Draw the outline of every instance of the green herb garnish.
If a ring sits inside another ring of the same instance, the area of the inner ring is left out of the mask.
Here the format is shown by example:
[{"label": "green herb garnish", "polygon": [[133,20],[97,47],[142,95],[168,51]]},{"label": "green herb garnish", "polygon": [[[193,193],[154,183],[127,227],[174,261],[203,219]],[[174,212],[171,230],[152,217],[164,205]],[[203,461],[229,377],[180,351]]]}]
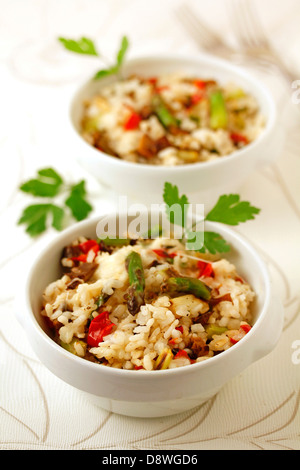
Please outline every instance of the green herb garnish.
[{"label": "green herb garnish", "polygon": [[[98,51],[93,41],[89,38],[83,37],[78,40],[70,39],[59,37],[58,39],[65,48],[70,51],[76,53],[90,55],[98,57],[101,57],[101,55]],[[129,42],[127,36],[122,36],[121,43],[114,62],[111,66],[100,70],[94,75],[94,79],[100,79],[113,74],[119,74],[125,58],[125,56],[129,46]]]},{"label": "green herb garnish", "polygon": [[85,181],[83,179],[81,182],[71,187],[70,194],[68,198],[66,199],[65,203],[70,209],[74,218],[78,221],[84,220],[92,209],[92,206],[87,202],[86,197]]},{"label": "green herb garnish", "polygon": [[232,194],[220,196],[218,201],[214,208],[207,214],[206,219],[210,221],[218,222],[229,225],[237,225],[248,220],[254,219],[256,214],[257,214],[261,211],[258,208],[251,206],[249,202],[245,201],[240,201],[240,196],[236,194]]},{"label": "green herb garnish", "polygon": [[[163,198],[166,205],[166,214],[169,221],[173,224],[178,225],[184,228],[184,238],[188,240],[190,249],[203,253],[207,252],[212,254],[223,253],[230,251],[230,245],[225,241],[221,235],[215,232],[206,231],[202,232],[196,232],[186,228],[187,212],[189,202],[186,195],[179,195],[179,191],[177,186],[170,183],[166,182],[164,186]],[[237,225],[255,218],[255,215],[259,214],[260,210],[246,201],[240,201],[240,196],[236,194],[221,195],[211,211],[204,217],[204,221],[211,221],[229,225]],[[192,247],[193,240],[197,240],[197,234],[202,236],[203,244],[202,248],[198,247],[196,241],[194,249]],[[176,216],[176,206],[179,209]]]},{"label": "green herb garnish", "polygon": [[[63,179],[53,168],[46,168],[38,171],[36,178],[31,179],[21,185],[20,190],[35,197],[47,199],[47,203],[39,203],[30,205],[25,208],[17,224],[26,224],[26,231],[30,236],[34,237],[46,231],[51,222],[51,226],[60,232],[63,228],[67,214],[66,209],[71,212],[71,216],[78,221],[85,219],[91,211],[92,207],[86,199],[85,181],[83,180],[77,184],[69,186],[65,184]],[[53,199],[56,197],[64,197],[65,198],[63,203],[59,205]]]},{"label": "green herb garnish", "polygon": [[[188,199],[186,195],[179,196],[179,191],[177,186],[170,183],[166,182],[164,188],[163,199],[166,204],[166,210],[167,216],[169,220],[172,224],[180,225],[185,228],[186,223],[186,219],[187,213],[186,209],[189,204]],[[179,223],[175,221],[176,215],[176,206],[180,208],[181,222]]]},{"label": "green herb garnish", "polygon": [[76,41],[77,40],[62,38],[64,37],[59,37],[58,40],[63,44],[66,49],[75,53],[98,56],[99,55],[93,42],[93,41],[87,38],[83,37]]}]

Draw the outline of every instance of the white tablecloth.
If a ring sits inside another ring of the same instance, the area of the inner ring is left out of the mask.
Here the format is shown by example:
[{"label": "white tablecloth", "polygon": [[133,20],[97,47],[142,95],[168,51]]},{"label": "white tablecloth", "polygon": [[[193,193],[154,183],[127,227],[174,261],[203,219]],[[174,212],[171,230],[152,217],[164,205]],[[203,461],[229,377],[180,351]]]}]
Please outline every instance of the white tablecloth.
[{"label": "white tablecloth", "polygon": [[[241,197],[262,208],[260,217],[236,229],[251,241],[266,261],[285,308],[284,329],[279,344],[271,354],[254,364],[225,386],[216,397],[195,410],[167,418],[137,419],[116,415],[93,406],[77,391],[52,375],[35,356],[24,332],[13,313],[13,300],[16,291],[26,277],[28,262],[41,247],[57,234],[52,229],[35,241],[26,235],[23,227],[16,224],[22,210],[33,199],[17,190],[20,183],[34,175],[37,168],[53,166],[72,182],[84,178],[94,207],[93,216],[114,206],[115,194],[100,187],[93,178],[72,161],[72,147],[64,140],[69,100],[77,86],[97,68],[95,59],[70,54],[63,50],[55,39],[59,36],[78,38],[83,35],[93,38],[106,56],[115,55],[121,35],[127,34],[131,43],[129,57],[145,53],[177,51],[197,54],[201,50],[185,32],[174,14],[176,6],[183,2],[172,0],[9,0],[0,0],[0,32],[1,106],[0,147],[1,151],[0,218],[1,227],[0,280],[0,449],[146,449],[150,450],[255,449],[271,450],[300,449],[300,357],[293,355],[293,345],[300,340],[300,262],[300,141],[299,132],[300,120],[299,105],[293,104],[291,84],[285,83],[277,73],[251,66],[251,71],[270,87],[278,103],[288,138],[284,150],[276,163],[251,175],[241,191]],[[264,27],[274,45],[300,78],[299,48],[300,44],[299,25],[300,4],[298,0],[263,0],[256,3]],[[187,1],[211,27],[220,32],[231,44],[238,47],[232,26],[231,2],[227,0]]]}]

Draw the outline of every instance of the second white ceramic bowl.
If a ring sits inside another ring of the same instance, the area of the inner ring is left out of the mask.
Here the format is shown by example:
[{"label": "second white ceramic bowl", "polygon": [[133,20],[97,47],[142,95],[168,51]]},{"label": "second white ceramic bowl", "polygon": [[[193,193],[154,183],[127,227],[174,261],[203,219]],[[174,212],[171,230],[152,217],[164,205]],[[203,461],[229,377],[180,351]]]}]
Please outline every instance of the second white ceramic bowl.
[{"label": "second white ceramic bowl", "polygon": [[142,57],[130,60],[124,65],[124,76],[135,74],[146,76],[156,76],[162,74],[181,72],[187,76],[192,75],[210,79],[214,78],[223,84],[233,82],[252,94],[258,101],[262,113],[266,119],[266,126],[259,138],[248,146],[216,161],[198,163],[173,167],[155,166],[128,162],[108,155],[96,149],[87,143],[80,135],[80,126],[84,100],[91,98],[106,85],[116,78],[110,77],[98,81],[91,79],[82,85],[73,98],[70,109],[70,122],[72,153],[77,158],[81,165],[94,175],[103,184],[112,188],[121,194],[128,195],[140,202],[151,203],[161,202],[161,197],[165,181],[169,181],[180,186],[183,192],[189,195],[190,201],[206,204],[209,208],[221,194],[238,191],[246,179],[256,170],[273,161],[279,156],[282,149],[283,137],[283,129],[279,122],[275,102],[269,90],[257,79],[253,77],[247,72],[223,60],[204,55],[191,56],[184,56],[176,54],[167,55]]},{"label": "second white ceramic bowl", "polygon": [[27,278],[16,301],[16,314],[25,329],[32,348],[42,363],[54,374],[65,382],[78,389],[104,409],[124,415],[139,417],[156,417],[170,415],[194,408],[214,396],[226,383],[253,363],[272,351],[279,339],[283,323],[283,308],[278,300],[268,272],[263,262],[252,246],[241,237],[226,227],[206,222],[206,230],[218,231],[231,245],[231,251],[226,257],[235,264],[240,274],[250,283],[256,294],[256,299],[253,306],[254,325],[248,334],[239,342],[226,351],[203,362],[175,369],[155,371],[133,371],[116,369],[93,363],[71,354],[53,341],[50,337],[40,314],[43,291],[47,285],[60,277],[60,260],[63,247],[69,244],[80,235],[95,238],[98,219],[81,222],[59,234],[38,256],[29,269]]}]

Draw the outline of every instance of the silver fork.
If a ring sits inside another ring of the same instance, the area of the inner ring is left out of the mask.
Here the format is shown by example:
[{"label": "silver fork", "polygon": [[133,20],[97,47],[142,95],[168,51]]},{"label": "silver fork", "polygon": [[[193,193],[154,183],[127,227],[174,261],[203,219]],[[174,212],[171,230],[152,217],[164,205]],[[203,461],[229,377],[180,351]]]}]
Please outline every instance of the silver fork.
[{"label": "silver fork", "polygon": [[213,53],[223,58],[230,58],[237,52],[227,44],[223,40],[220,36],[203,22],[188,5],[182,4],[175,10],[175,14],[179,22],[184,28],[187,33],[193,38],[198,47],[208,52]]},{"label": "silver fork", "polygon": [[282,75],[290,85],[296,79],[283,60],[274,48],[267,37],[263,28],[262,24],[253,4],[253,0],[234,0],[232,3],[232,7],[230,13],[231,24],[240,43],[245,54],[246,54],[254,60],[262,67],[271,67],[280,71]]}]

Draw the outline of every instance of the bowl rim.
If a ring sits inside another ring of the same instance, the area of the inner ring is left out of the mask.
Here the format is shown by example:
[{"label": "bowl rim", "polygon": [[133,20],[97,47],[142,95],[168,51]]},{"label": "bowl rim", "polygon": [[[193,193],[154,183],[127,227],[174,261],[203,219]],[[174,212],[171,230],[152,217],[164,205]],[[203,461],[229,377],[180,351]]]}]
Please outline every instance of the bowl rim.
[{"label": "bowl rim", "polygon": [[[139,380],[142,378],[152,381],[164,376],[169,377],[179,374],[185,375],[196,372],[200,373],[204,369],[225,360],[247,345],[256,334],[267,313],[271,300],[271,284],[270,275],[264,262],[254,247],[242,236],[226,226],[212,222],[206,222],[218,232],[218,228],[223,236],[227,234],[238,241],[242,248],[246,248],[252,258],[254,258],[261,271],[264,284],[265,300],[257,319],[251,329],[240,342],[236,343],[227,350],[207,360],[181,367],[157,371],[117,369],[112,367],[102,366],[75,355],[69,352],[57,344],[44,330],[39,324],[31,306],[30,297],[29,295],[31,279],[35,271],[43,256],[47,253],[54,247],[60,244],[64,238],[69,238],[75,232],[89,228],[97,223],[102,215],[77,223],[66,229],[57,236],[44,247],[35,258],[28,272],[27,279],[21,294],[22,303],[27,312],[27,317],[36,334],[52,348],[58,354],[66,357],[66,359],[74,361],[80,367],[85,367],[97,373],[119,378],[124,380],[128,377],[134,377]],[[25,331],[28,325],[25,320]],[[120,212],[120,216],[125,215]]]},{"label": "bowl rim", "polygon": [[102,151],[97,149],[87,142],[80,134],[77,129],[72,116],[74,108],[78,100],[78,95],[93,82],[93,78],[90,77],[82,82],[73,95],[69,104],[68,112],[69,120],[72,129],[81,142],[93,151],[95,156],[100,156],[113,165],[130,169],[138,168],[142,171],[149,172],[149,168],[155,172],[168,172],[168,174],[175,174],[179,172],[188,172],[192,169],[197,169],[201,168],[206,169],[212,168],[216,165],[221,166],[240,157],[244,158],[245,153],[252,151],[258,151],[260,145],[266,141],[276,124],[278,114],[275,102],[268,88],[257,78],[250,73],[244,68],[229,62],[224,59],[203,53],[199,53],[194,56],[190,54],[186,55],[181,53],[157,53],[131,57],[124,65],[125,72],[127,67],[135,66],[144,61],[150,62],[161,61],[159,62],[172,61],[178,61],[198,63],[208,63],[230,71],[240,78],[244,78],[265,96],[268,103],[269,110],[269,114],[266,120],[266,124],[260,135],[252,142],[245,147],[236,150],[223,158],[215,159],[210,161],[187,164],[182,164],[174,166],[152,165],[127,161],[120,158],[114,157]]}]

